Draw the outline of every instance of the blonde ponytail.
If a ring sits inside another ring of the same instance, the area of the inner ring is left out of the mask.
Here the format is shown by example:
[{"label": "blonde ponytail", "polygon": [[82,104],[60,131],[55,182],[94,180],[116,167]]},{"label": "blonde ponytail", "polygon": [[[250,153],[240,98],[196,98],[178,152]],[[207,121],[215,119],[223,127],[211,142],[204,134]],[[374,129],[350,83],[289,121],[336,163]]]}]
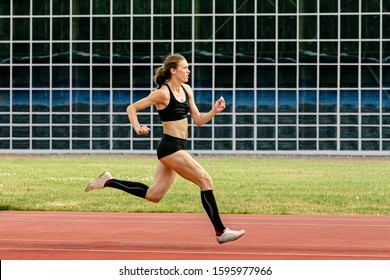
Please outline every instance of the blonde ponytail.
[{"label": "blonde ponytail", "polygon": [[170,71],[168,70],[167,72],[164,68],[164,66],[162,66],[156,69],[154,77],[154,82],[157,86],[157,88],[161,88],[161,87],[166,81],[170,76]]},{"label": "blonde ponytail", "polygon": [[160,67],[156,69],[155,74],[153,78],[154,82],[157,86],[157,88],[161,88],[165,83],[171,76],[170,68],[171,69],[172,68],[176,69],[177,68],[180,61],[185,59],[182,55],[178,54],[173,54],[165,58],[163,66],[160,66]]}]

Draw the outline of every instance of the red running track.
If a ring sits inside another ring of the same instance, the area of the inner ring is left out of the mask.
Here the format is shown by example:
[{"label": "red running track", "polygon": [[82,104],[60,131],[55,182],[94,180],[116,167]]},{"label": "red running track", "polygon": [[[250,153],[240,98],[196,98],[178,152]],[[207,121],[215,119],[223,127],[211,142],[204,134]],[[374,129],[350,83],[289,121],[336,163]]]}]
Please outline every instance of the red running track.
[{"label": "red running track", "polygon": [[244,228],[247,233],[240,240],[220,245],[216,242],[211,225],[206,214],[152,213],[107,213],[67,212],[26,212],[2,211],[0,215],[0,259],[5,260],[35,259],[44,260],[204,260],[212,259],[225,260],[390,260],[390,217],[368,216],[288,216],[266,215],[222,215],[225,225],[235,229]]}]

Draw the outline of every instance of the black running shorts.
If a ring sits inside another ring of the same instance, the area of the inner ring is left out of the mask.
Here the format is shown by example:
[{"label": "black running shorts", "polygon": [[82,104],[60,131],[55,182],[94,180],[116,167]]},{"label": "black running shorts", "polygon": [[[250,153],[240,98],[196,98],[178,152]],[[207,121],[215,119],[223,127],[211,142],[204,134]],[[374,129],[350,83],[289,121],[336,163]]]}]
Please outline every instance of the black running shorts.
[{"label": "black running shorts", "polygon": [[172,154],[180,150],[184,150],[185,146],[187,140],[175,137],[165,134],[164,134],[157,147],[157,153],[158,159],[160,159],[164,157]]}]

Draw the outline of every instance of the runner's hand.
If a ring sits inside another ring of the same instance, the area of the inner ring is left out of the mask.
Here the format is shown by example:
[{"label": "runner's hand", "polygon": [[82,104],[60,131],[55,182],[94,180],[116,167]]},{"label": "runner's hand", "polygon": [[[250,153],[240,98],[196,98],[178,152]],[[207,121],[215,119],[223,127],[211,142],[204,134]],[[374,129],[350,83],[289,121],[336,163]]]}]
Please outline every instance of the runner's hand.
[{"label": "runner's hand", "polygon": [[140,126],[137,130],[136,128],[136,131],[137,135],[148,135],[150,131],[150,128],[145,125]]},{"label": "runner's hand", "polygon": [[221,96],[216,102],[214,107],[217,112],[218,113],[224,110],[226,107],[225,101],[223,97]]}]

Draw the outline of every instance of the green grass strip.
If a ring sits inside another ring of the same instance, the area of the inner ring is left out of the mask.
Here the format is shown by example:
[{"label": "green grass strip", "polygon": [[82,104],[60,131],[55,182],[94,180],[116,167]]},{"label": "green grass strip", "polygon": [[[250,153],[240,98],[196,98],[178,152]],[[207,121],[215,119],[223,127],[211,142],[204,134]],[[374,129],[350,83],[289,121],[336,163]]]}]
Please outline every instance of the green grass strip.
[{"label": "green grass strip", "polygon": [[[390,215],[390,161],[386,159],[342,158],[335,159],[275,157],[233,157],[195,157],[213,178],[215,194],[221,213],[280,214],[288,215],[295,214]],[[120,191],[108,188],[85,193],[84,189],[88,182],[105,170],[109,170],[117,179],[140,181],[151,186],[157,161],[156,157],[124,156],[0,156],[0,210],[67,211],[149,212],[180,212],[203,213],[198,187],[178,176],[171,189],[159,204],[154,204]]]}]

